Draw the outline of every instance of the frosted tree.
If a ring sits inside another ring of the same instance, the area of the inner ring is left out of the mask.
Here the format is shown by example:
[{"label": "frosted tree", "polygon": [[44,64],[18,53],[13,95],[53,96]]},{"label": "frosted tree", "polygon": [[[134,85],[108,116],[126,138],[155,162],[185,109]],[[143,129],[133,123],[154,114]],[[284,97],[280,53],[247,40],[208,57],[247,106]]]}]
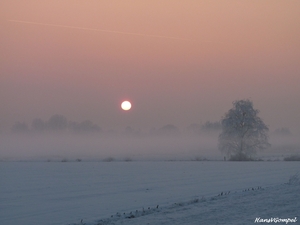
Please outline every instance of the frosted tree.
[{"label": "frosted tree", "polygon": [[257,114],[260,112],[253,108],[253,103],[249,100],[241,100],[233,102],[233,108],[228,111],[225,115],[221,122],[222,127],[222,131],[219,137],[219,150],[224,153],[228,156],[230,160],[236,160],[240,161],[251,160],[258,150],[263,150],[269,147],[268,136],[267,134],[269,129]]}]

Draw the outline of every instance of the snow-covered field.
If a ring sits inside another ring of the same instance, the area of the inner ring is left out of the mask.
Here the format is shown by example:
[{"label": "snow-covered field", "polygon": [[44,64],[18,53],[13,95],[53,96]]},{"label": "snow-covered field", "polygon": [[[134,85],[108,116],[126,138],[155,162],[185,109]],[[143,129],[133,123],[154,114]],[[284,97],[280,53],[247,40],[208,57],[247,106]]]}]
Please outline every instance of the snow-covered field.
[{"label": "snow-covered field", "polygon": [[300,171],[300,162],[226,162],[220,161],[188,162],[166,162],[162,161],[150,162],[145,161],[137,162],[130,162],[0,162],[0,223],[6,225],[19,224],[65,224],[209,224],[253,224],[256,218],[267,219],[273,217],[284,218],[298,218],[297,224],[300,220],[300,189],[299,180],[293,184],[287,184],[290,177]]}]

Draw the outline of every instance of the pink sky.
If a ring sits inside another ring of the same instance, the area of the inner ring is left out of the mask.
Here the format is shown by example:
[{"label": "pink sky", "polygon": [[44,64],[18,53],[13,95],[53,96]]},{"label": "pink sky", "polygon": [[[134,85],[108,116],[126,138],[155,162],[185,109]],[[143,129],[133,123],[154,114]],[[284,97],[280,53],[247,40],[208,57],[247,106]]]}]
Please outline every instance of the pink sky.
[{"label": "pink sky", "polygon": [[[0,103],[0,126],[4,129],[9,128],[17,121],[29,123],[36,118],[46,120],[54,114],[61,114],[72,120],[81,121],[89,119],[105,129],[122,129],[127,126],[148,130],[153,127],[160,127],[170,123],[183,129],[192,123],[203,123],[207,121],[218,121],[232,106],[232,102],[239,99],[250,98],[253,102],[255,107],[261,111],[260,116],[273,130],[282,127],[288,127],[293,131],[300,130],[300,25],[300,1],[251,1],[177,1],[173,0],[155,1],[114,1],[34,0],[21,1],[9,0],[2,0],[0,4]],[[128,112],[122,112],[119,105],[123,99],[132,100],[133,108]]]}]

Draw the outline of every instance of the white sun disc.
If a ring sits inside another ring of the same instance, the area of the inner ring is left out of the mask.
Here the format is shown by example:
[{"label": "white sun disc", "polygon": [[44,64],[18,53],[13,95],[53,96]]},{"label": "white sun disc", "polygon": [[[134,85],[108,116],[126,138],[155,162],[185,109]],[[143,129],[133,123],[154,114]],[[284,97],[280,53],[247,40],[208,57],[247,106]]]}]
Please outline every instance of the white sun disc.
[{"label": "white sun disc", "polygon": [[131,103],[128,101],[123,101],[121,105],[121,107],[123,110],[127,110],[126,111],[131,109]]}]

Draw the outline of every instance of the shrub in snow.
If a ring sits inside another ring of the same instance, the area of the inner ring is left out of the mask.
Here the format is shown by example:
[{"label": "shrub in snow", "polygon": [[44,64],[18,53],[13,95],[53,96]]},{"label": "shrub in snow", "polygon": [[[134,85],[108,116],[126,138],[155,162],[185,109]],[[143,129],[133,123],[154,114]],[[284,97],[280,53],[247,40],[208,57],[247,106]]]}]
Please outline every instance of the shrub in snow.
[{"label": "shrub in snow", "polygon": [[196,156],[194,159],[194,161],[208,161],[207,158],[200,156]]},{"label": "shrub in snow", "polygon": [[219,137],[219,150],[224,153],[228,156],[230,160],[243,161],[252,160],[253,155],[255,155],[258,150],[263,150],[269,147],[268,137],[267,133],[269,129],[261,119],[257,115],[259,111],[253,108],[253,103],[249,100],[241,100],[233,102],[233,108],[228,111],[224,117],[221,122],[222,127],[222,131]]},{"label": "shrub in snow", "polygon": [[127,162],[131,162],[133,160],[129,157],[127,157],[123,159],[125,160],[123,161]]},{"label": "shrub in snow", "polygon": [[105,162],[111,162],[116,160],[112,157],[109,157],[102,160]]}]

